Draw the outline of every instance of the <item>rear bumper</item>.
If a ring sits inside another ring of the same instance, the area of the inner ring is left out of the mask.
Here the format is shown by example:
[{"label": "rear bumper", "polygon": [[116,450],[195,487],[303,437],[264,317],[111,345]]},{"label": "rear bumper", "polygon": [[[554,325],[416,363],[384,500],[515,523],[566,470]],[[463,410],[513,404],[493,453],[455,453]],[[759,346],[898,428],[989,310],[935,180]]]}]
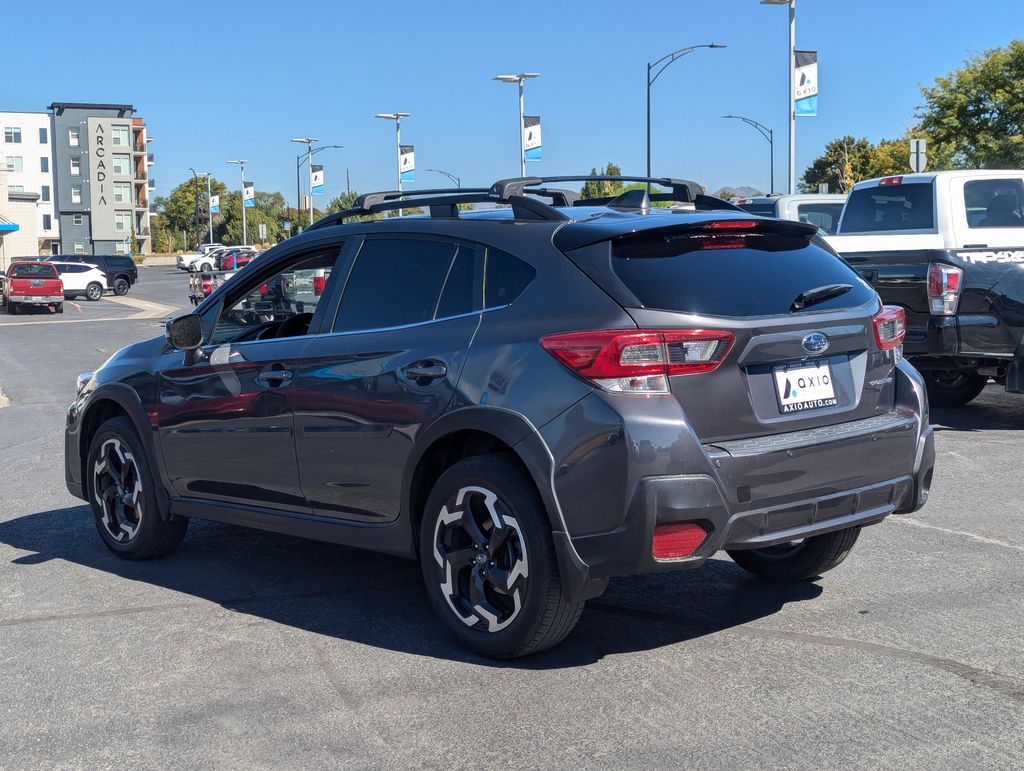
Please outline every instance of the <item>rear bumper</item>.
[{"label": "rear bumper", "polygon": [[58,295],[14,295],[6,297],[7,303],[36,304],[46,304],[63,302],[64,297],[63,293]]},{"label": "rear bumper", "polygon": [[904,345],[905,355],[912,357],[950,357],[979,358],[987,357],[1011,358],[1021,343],[1019,330],[1007,325],[997,315],[986,313],[962,313],[954,316],[929,316],[926,326],[909,328]]}]

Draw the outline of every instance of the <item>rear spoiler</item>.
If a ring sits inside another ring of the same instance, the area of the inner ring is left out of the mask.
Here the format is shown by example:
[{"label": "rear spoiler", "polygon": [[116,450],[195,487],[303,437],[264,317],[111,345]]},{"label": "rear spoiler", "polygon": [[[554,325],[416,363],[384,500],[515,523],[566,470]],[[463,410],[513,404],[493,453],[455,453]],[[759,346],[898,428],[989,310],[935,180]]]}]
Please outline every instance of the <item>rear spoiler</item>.
[{"label": "rear spoiler", "polygon": [[591,222],[581,227],[574,224],[566,224],[555,235],[554,243],[560,250],[569,251],[600,242],[644,237],[651,238],[664,238],[693,234],[712,228],[720,231],[723,236],[730,232],[764,234],[795,238],[815,239],[818,229],[813,225],[794,221],[757,217],[743,212],[744,216],[724,212],[717,216],[708,216],[670,224],[650,223],[650,227],[638,227],[636,222],[631,221],[624,224]]}]

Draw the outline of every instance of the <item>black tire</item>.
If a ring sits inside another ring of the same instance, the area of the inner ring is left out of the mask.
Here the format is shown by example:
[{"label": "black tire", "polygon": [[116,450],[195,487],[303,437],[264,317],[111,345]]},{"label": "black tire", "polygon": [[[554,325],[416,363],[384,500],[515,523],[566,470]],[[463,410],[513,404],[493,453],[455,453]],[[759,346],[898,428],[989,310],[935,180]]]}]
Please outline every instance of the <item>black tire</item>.
[{"label": "black tire", "polygon": [[199,268],[199,272],[210,272],[214,269],[211,263],[204,262]]},{"label": "black tire", "polygon": [[131,286],[127,278],[119,277],[114,280],[113,289],[115,295],[122,296],[126,294]]},{"label": "black tire", "polygon": [[846,558],[859,536],[860,527],[852,527],[791,543],[751,550],[728,550],[728,554],[740,567],[762,578],[779,582],[796,582],[810,580],[836,567]]},{"label": "black tire", "polygon": [[103,294],[103,286],[97,282],[92,282],[86,286],[85,298],[89,301],[96,301],[100,300]]},{"label": "black tire", "polygon": [[59,303],[54,304],[54,312],[58,314],[62,314],[64,310],[64,306],[63,302]]},{"label": "black tire", "polygon": [[[501,454],[471,457],[454,464],[436,482],[427,501],[420,532],[420,561],[427,593],[436,613],[462,643],[486,657],[512,658],[535,653],[557,644],[573,630],[582,612],[583,603],[570,601],[562,589],[547,512],[531,480],[514,460]],[[500,527],[495,527],[494,514],[498,516]]]},{"label": "black tire", "polygon": [[[149,467],[145,450],[132,422],[125,416],[111,418],[103,423],[92,438],[87,459],[85,482],[97,530],[107,547],[119,557],[129,560],[143,560],[163,556],[178,547],[186,532],[189,520],[182,518],[164,520],[159,511],[156,498],[155,480]],[[127,499],[130,485],[133,501]]]},{"label": "black tire", "polygon": [[14,303],[8,302],[6,305],[7,312],[11,315],[18,315],[20,308],[18,303]]},{"label": "black tire", "polygon": [[930,404],[935,407],[957,407],[965,405],[980,395],[988,382],[988,378],[970,370],[951,371],[947,372],[926,370],[922,374],[925,382]]}]

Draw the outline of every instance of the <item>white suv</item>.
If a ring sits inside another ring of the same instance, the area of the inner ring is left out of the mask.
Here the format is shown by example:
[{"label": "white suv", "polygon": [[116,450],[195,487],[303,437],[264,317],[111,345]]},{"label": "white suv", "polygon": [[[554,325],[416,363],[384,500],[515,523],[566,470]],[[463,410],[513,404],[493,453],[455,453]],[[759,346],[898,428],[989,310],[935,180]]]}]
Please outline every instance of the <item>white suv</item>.
[{"label": "white suv", "polygon": [[98,301],[102,297],[107,286],[107,279],[106,274],[95,266],[82,263],[64,262],[53,262],[63,283],[65,299],[72,299],[79,296],[83,296],[90,301]]}]

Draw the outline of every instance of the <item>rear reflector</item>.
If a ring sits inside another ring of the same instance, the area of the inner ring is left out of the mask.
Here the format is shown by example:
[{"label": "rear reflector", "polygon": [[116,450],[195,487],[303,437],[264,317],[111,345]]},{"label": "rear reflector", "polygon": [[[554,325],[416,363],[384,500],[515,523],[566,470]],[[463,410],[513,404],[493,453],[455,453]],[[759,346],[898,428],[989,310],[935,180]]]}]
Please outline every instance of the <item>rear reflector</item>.
[{"label": "rear reflector", "polygon": [[873,319],[876,341],[881,350],[892,350],[902,345],[906,334],[905,310],[899,306],[885,305]]},{"label": "rear reflector", "polygon": [[680,330],[603,330],[574,332],[545,336],[540,344],[565,366],[604,389],[615,392],[646,393],[668,393],[668,376],[711,372],[718,367],[733,344],[734,336],[731,332],[695,329]]},{"label": "rear reflector", "polygon": [[652,554],[655,559],[674,559],[687,557],[697,550],[707,537],[707,533],[702,526],[696,523],[674,523],[655,526],[652,548]]},{"label": "rear reflector", "polygon": [[962,290],[962,280],[963,272],[959,267],[935,263],[929,265],[928,284],[929,309],[931,314],[949,316],[956,314],[960,295]]}]

